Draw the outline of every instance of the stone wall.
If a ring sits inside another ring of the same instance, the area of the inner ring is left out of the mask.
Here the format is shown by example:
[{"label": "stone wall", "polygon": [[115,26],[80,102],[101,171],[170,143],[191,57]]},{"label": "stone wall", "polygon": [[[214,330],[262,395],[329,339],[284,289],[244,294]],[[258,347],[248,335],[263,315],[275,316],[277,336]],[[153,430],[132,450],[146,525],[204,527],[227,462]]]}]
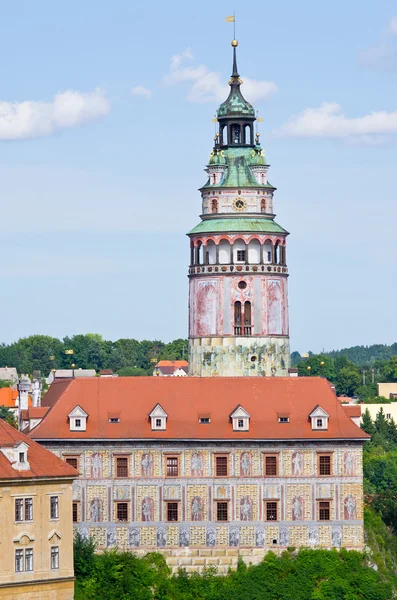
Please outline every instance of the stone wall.
[{"label": "stone wall", "polygon": [[[154,443],[145,445],[137,443],[97,443],[95,449],[77,442],[58,447],[54,444],[46,445],[59,456],[78,456],[81,477],[74,485],[74,500],[77,506],[78,520],[75,526],[84,536],[93,536],[100,550],[115,546],[140,552],[158,550],[164,553],[171,566],[188,566],[198,570],[211,564],[220,567],[234,566],[239,553],[252,562],[260,560],[268,550],[279,552],[288,547],[308,546],[313,547],[363,549],[362,449],[360,443],[336,442],[281,443],[277,445],[268,443]],[[278,457],[278,472],[276,477],[264,477],[264,454],[276,453]],[[318,472],[318,456],[320,452],[331,453],[332,472],[330,476],[320,476]],[[228,456],[228,477],[215,477],[215,457],[218,453]],[[170,453],[179,457],[179,477],[166,477],[166,460]],[[128,456],[129,472],[127,478],[116,478],[116,456]],[[228,508],[228,522],[217,521],[217,501],[227,502]],[[128,504],[128,520],[118,523],[116,506],[120,500]],[[169,501],[178,503],[178,521],[167,522],[167,505]],[[319,504],[322,500],[330,504],[330,521],[319,520]],[[266,502],[277,502],[277,521],[267,521]]]}]

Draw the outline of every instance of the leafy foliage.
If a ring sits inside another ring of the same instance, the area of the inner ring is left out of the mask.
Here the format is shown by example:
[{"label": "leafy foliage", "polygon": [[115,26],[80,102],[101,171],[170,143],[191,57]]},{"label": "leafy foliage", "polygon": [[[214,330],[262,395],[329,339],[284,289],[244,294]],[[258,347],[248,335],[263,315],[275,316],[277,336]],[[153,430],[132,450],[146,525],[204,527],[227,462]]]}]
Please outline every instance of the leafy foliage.
[{"label": "leafy foliage", "polygon": [[[63,341],[49,336],[35,335],[21,339],[9,345],[0,345],[0,366],[11,365],[17,368],[18,373],[32,374],[33,370],[38,370],[46,377],[53,368],[69,368],[75,363],[76,368],[89,369],[110,369],[124,376],[126,368],[136,370],[127,372],[132,375],[151,375],[155,363],[162,358],[173,360],[187,358],[188,342],[181,338],[167,344],[156,340],[152,341],[144,340],[140,342],[133,339],[120,339],[115,342],[104,340],[100,334],[87,333],[64,338]],[[73,350],[73,354],[66,354],[68,350]]]},{"label": "leafy foliage", "polygon": [[225,600],[320,600],[389,600],[392,596],[393,585],[387,574],[378,572],[368,566],[366,556],[358,552],[342,550],[336,551],[303,549],[298,552],[284,552],[279,558],[269,551],[260,564],[247,566],[241,560],[236,571],[230,571],[226,576],[217,576],[215,568],[209,568],[201,575],[195,574],[189,575],[183,570],[172,576],[163,556],[154,552],[139,558],[128,552],[106,551],[102,554],[93,556],[94,565],[88,576],[78,576],[75,600],[130,600]]},{"label": "leafy foliage", "polygon": [[14,414],[9,408],[4,406],[0,406],[0,419],[2,419],[15,428],[17,428],[18,427],[17,420]]}]

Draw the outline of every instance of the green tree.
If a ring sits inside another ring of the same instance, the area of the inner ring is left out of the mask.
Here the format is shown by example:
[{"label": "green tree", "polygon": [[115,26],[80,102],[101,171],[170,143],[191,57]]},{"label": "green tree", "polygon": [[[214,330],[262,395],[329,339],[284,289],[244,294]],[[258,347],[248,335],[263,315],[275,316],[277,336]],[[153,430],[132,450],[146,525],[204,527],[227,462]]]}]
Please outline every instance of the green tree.
[{"label": "green tree", "polygon": [[383,368],[383,374],[387,382],[392,382],[397,381],[397,356],[393,356],[385,365]]},{"label": "green tree", "polygon": [[[329,381],[333,381],[335,374],[333,360],[325,355],[322,354],[318,355],[313,355],[306,359],[298,363],[298,372],[299,376],[306,376],[310,374],[312,376],[322,376],[326,377]],[[309,373],[308,366],[310,366],[310,371]]]},{"label": "green tree", "polygon": [[12,383],[12,381],[8,380],[4,380],[0,379],[0,389],[2,388],[6,388],[11,387]]},{"label": "green tree", "polygon": [[361,428],[367,433],[372,436],[376,433],[376,428],[372,420],[371,415],[368,409],[366,409],[362,415],[362,417]]},{"label": "green tree", "polygon": [[357,369],[353,366],[347,366],[340,369],[337,373],[335,377],[334,382],[336,387],[336,391],[338,395],[342,395],[351,396],[355,395],[355,390],[359,387],[361,380],[360,374]]},{"label": "green tree", "polygon": [[95,554],[96,546],[93,538],[89,537],[88,539],[84,537],[77,531],[74,536],[74,571],[76,577],[82,579],[90,577],[93,573],[95,562]]},{"label": "green tree", "polygon": [[145,369],[140,368],[136,367],[124,367],[120,369],[117,372],[120,377],[130,377],[145,376],[152,375],[152,372]]},{"label": "green tree", "polygon": [[18,425],[17,420],[13,412],[9,408],[4,406],[0,406],[0,419],[4,420],[13,427],[17,429]]}]

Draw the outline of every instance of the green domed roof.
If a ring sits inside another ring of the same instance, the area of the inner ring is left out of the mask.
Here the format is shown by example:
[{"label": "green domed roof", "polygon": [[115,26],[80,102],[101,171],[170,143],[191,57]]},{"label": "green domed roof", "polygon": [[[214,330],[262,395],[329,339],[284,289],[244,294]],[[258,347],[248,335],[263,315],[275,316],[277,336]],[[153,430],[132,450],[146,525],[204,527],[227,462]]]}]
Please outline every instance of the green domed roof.
[{"label": "green domed roof", "polygon": [[245,100],[240,91],[239,87],[233,86],[230,92],[229,96],[226,101],[221,104],[218,110],[218,117],[226,117],[230,116],[232,117],[241,115],[248,116],[255,118],[255,113],[254,109],[250,103]]}]

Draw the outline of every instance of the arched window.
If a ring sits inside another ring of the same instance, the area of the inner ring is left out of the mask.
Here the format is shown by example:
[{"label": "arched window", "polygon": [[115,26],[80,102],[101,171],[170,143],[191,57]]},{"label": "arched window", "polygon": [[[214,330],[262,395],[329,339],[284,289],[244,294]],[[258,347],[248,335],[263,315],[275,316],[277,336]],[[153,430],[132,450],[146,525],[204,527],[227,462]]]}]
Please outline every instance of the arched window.
[{"label": "arched window", "polygon": [[240,301],[236,301],[234,305],[234,334],[237,335],[241,335],[241,303]]},{"label": "arched window", "polygon": [[211,211],[212,213],[216,213],[218,210],[218,203],[217,199],[212,199],[211,204]]},{"label": "arched window", "polygon": [[261,201],[261,211],[262,213],[266,213],[266,200],[264,197]]},{"label": "arched window", "polygon": [[245,128],[245,144],[251,144],[251,129],[250,125],[246,125]]},{"label": "arched window", "polygon": [[244,305],[244,335],[251,335],[251,303],[247,300]]}]

